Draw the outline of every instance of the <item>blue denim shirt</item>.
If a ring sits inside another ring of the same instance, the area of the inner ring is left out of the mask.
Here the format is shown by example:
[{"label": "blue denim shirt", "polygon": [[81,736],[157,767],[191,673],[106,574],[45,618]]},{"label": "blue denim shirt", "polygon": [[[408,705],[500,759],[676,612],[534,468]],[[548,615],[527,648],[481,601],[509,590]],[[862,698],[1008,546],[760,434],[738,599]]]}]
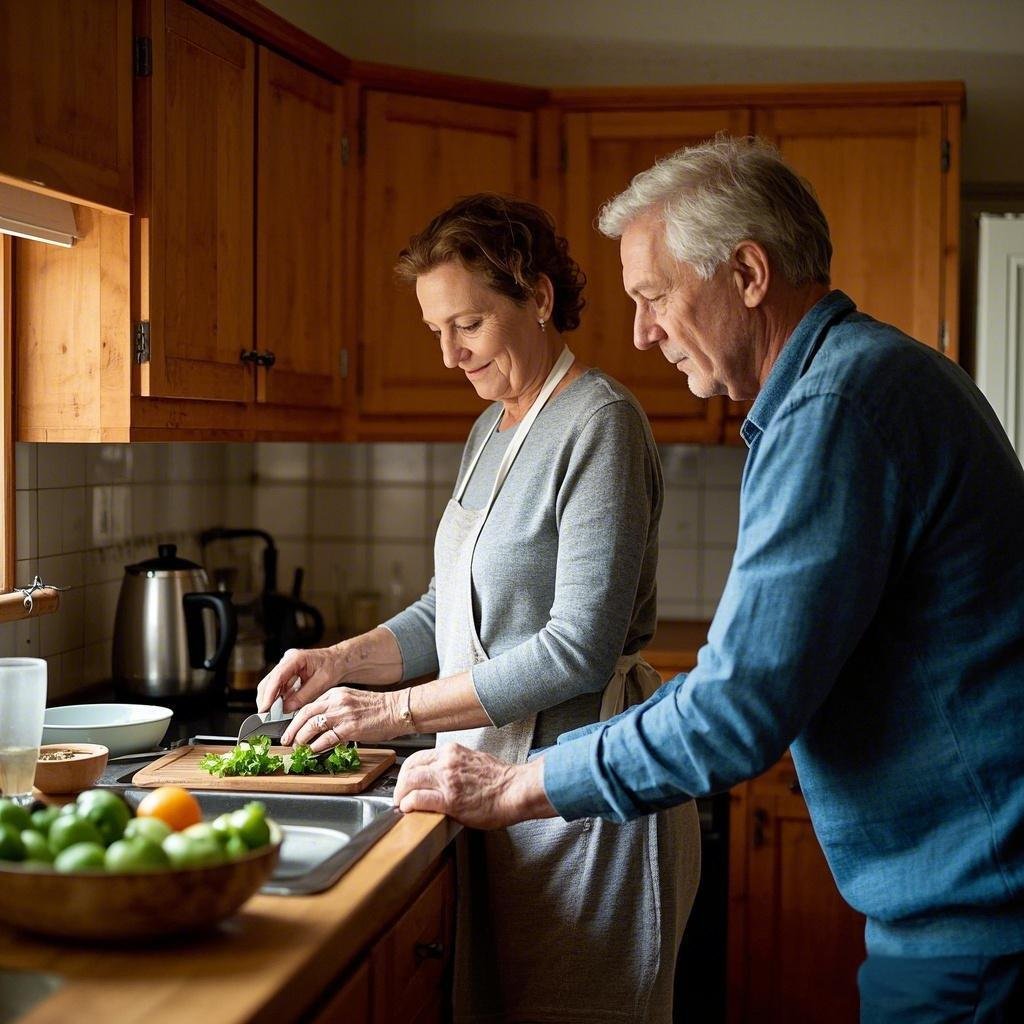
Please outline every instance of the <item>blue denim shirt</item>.
[{"label": "blue denim shirt", "polygon": [[612,720],[562,737],[544,756],[547,797],[566,819],[597,814],[620,822],[693,796],[721,791],[764,771],[790,746],[814,827],[844,898],[868,917],[868,950],[891,955],[999,954],[1024,949],[1024,472],[992,410],[964,372],[947,358],[856,311],[847,296],[833,291],[806,314],[781,353],[741,430],[749,451],[741,485],[739,538],[730,575],[696,668],[664,685],[651,699]]}]

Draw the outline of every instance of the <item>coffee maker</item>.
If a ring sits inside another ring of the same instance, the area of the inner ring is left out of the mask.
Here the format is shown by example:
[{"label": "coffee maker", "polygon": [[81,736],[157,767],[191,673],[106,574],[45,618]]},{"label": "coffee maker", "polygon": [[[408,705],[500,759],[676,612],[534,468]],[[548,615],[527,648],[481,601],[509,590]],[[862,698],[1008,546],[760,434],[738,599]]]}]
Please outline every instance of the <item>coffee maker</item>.
[{"label": "coffee maker", "polygon": [[[258,593],[236,592],[235,609],[238,622],[237,641],[226,666],[224,682],[229,698],[251,699],[260,680],[288,649],[315,646],[324,634],[324,619],[316,608],[300,599],[304,572],[300,567],[295,570],[290,595],[277,591],[278,550],[268,531],[254,528],[229,528],[218,526],[201,532],[199,541],[205,565],[207,547],[216,542],[252,538],[262,542],[262,579]],[[213,580],[220,589],[233,590],[238,571],[231,567],[212,569]]]}]

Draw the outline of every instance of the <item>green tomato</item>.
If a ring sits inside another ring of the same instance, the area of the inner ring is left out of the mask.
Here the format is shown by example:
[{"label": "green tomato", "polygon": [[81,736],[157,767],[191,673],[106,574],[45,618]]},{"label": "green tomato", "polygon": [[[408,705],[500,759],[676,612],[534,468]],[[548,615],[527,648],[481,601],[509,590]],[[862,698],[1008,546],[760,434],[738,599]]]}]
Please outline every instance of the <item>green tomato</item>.
[{"label": "green tomato", "polygon": [[142,836],[133,838],[117,840],[105,851],[105,866],[108,872],[117,873],[137,872],[164,869],[170,865],[170,861],[160,844]]},{"label": "green tomato", "polygon": [[56,855],[60,854],[63,850],[73,845],[83,843],[93,843],[103,846],[102,837],[95,824],[86,818],[62,813],[51,825],[48,840],[51,851]]},{"label": "green tomato", "polygon": [[198,822],[183,829],[181,833],[192,838],[199,838],[216,841],[221,844],[223,841],[219,832],[213,828],[212,824],[205,822]]},{"label": "green tomato", "polygon": [[52,863],[54,856],[49,847],[46,837],[31,828],[22,831],[20,838],[24,847],[26,861]]},{"label": "green tomato", "polygon": [[222,845],[226,845],[230,837],[237,834],[231,823],[231,812],[225,812],[212,821],[211,827],[217,836]]},{"label": "green tomato", "polygon": [[224,845],[224,851],[229,860],[236,860],[249,854],[250,850],[242,838],[237,834],[229,834]]},{"label": "green tomato", "polygon": [[38,832],[46,837],[49,833],[50,828],[53,822],[61,814],[61,808],[53,805],[32,812],[31,817],[32,827]]},{"label": "green tomato", "polygon": [[22,861],[25,856],[25,847],[19,831],[15,826],[4,822],[0,822],[0,860],[13,861]]},{"label": "green tomato", "polygon": [[132,818],[124,828],[123,839],[145,838],[157,844],[162,844],[165,838],[173,831],[163,820],[153,817],[144,817],[142,818]]},{"label": "green tomato", "polygon": [[93,822],[100,834],[105,845],[108,845],[121,837],[132,815],[130,809],[118,795],[108,790],[94,789],[81,792],[76,800],[80,815]]},{"label": "green tomato", "polygon": [[54,868],[60,873],[71,873],[83,871],[103,870],[105,863],[105,848],[98,842],[85,841],[75,843],[61,850],[54,859]]},{"label": "green tomato", "polygon": [[174,832],[163,841],[163,849],[174,868],[198,868],[223,863],[224,853],[219,842],[212,838],[200,836],[189,836],[182,832]]},{"label": "green tomato", "polygon": [[230,820],[231,826],[243,840],[250,849],[256,849],[270,843],[270,830],[266,820],[263,805],[256,802],[250,802],[243,808],[232,812]]},{"label": "green tomato", "polygon": [[11,825],[19,832],[32,827],[29,812],[23,807],[9,799],[0,798],[0,823]]}]

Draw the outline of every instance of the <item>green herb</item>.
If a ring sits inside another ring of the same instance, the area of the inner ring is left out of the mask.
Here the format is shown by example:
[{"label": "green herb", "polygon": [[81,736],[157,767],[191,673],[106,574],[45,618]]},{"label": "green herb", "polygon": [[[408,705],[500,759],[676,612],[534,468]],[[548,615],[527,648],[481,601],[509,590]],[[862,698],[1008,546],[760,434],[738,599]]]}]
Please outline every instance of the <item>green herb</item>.
[{"label": "green herb", "polygon": [[200,769],[218,777],[255,776],[275,774],[283,769],[285,761],[279,756],[270,754],[271,741],[269,737],[262,735],[256,735],[223,754],[209,753],[202,758],[199,765]]},{"label": "green herb", "polygon": [[297,744],[289,756],[270,755],[271,739],[263,735],[256,735],[224,753],[209,753],[203,756],[199,764],[200,769],[218,777],[259,776],[276,774],[282,772],[295,775],[324,774],[336,774],[354,771],[362,766],[357,749],[340,744],[326,758],[320,759],[307,744]]},{"label": "green herb", "polygon": [[362,765],[357,750],[354,746],[347,746],[339,744],[326,759],[325,763],[328,771],[332,774],[357,770]]},{"label": "green herb", "polygon": [[321,764],[310,746],[303,744],[297,744],[294,748],[286,763],[285,770],[287,774],[311,774],[324,772],[325,768]]}]

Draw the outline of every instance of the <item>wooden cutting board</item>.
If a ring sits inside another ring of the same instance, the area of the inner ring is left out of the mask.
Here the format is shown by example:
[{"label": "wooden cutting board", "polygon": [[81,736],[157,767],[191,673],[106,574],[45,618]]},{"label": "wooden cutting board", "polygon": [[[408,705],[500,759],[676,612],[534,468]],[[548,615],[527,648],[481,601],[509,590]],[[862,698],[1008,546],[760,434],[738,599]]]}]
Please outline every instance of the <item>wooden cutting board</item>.
[{"label": "wooden cutting board", "polygon": [[[224,753],[227,747],[211,745],[194,745],[174,749],[135,774],[132,783],[144,788],[173,785],[194,789],[213,789],[227,791],[299,793],[324,795],[360,793],[369,787],[396,759],[395,751],[389,749],[359,748],[358,752],[362,765],[358,770],[335,775],[278,775],[231,777],[216,777],[200,769],[199,762],[208,753]],[[292,748],[273,746],[270,753],[281,755],[289,754]]]}]

